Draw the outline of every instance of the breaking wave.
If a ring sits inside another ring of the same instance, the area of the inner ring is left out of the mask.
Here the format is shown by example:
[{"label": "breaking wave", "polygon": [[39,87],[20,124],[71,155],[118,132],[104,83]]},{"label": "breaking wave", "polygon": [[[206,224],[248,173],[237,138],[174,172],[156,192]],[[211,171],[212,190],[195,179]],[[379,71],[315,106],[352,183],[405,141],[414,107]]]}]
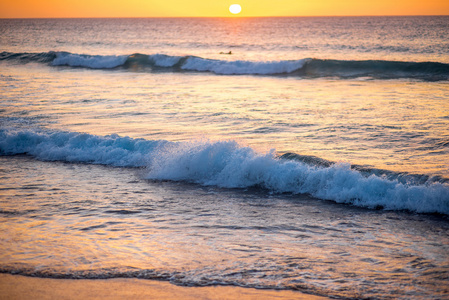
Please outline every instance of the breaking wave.
[{"label": "breaking wave", "polygon": [[1,52],[0,60],[12,60],[26,63],[31,62],[47,63],[53,66],[77,67],[95,69],[114,69],[119,68],[133,70],[184,72],[208,72],[220,75],[278,75],[293,76],[309,78],[330,77],[351,78],[364,77],[380,79],[410,78],[430,81],[449,80],[449,64],[434,62],[410,62],[375,60],[360,61],[304,58],[296,60],[266,61],[252,61],[236,60],[232,61],[226,60],[211,59],[194,56],[173,56],[162,54],[154,54],[150,55],[144,54],[120,55],[95,55],[77,54],[66,52],[21,53]]},{"label": "breaking wave", "polygon": [[369,208],[393,210],[407,210],[412,212],[449,214],[449,186],[446,181],[429,178],[416,181],[416,175],[398,174],[390,171],[382,173],[377,170],[360,170],[348,164],[328,162],[319,158],[302,156],[293,154],[278,156],[274,150],[267,153],[258,153],[250,147],[244,147],[233,141],[196,141],[176,143],[164,140],[156,140],[136,139],[117,135],[99,136],[83,133],[32,129],[24,130],[10,128],[0,130],[0,156],[26,154],[41,160],[85,163],[124,167],[143,167],[147,169],[145,179],[183,181],[206,185],[212,185],[227,188],[240,188],[257,187],[276,193],[308,194],[317,198]]}]

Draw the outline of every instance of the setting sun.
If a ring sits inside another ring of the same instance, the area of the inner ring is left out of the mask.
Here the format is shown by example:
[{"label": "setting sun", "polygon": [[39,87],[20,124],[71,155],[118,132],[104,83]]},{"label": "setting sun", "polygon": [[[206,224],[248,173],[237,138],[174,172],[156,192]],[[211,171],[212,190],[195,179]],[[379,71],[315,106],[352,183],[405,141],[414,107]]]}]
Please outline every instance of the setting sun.
[{"label": "setting sun", "polygon": [[229,7],[229,11],[233,14],[239,14],[241,11],[241,6],[238,4],[233,4]]},{"label": "setting sun", "polygon": [[439,0],[402,0],[392,1],[388,0],[368,1],[360,1],[352,0],[348,1],[322,0],[311,1],[283,0],[281,5],[273,0],[246,0],[240,4],[233,2],[239,0],[219,1],[193,0],[189,1],[169,0],[129,0],[125,2],[116,0],[109,1],[103,0],[68,0],[64,1],[56,0],[0,0],[0,18],[103,18],[126,17],[229,17],[231,14],[246,17],[295,16],[352,16],[375,15],[449,15],[449,1]]}]

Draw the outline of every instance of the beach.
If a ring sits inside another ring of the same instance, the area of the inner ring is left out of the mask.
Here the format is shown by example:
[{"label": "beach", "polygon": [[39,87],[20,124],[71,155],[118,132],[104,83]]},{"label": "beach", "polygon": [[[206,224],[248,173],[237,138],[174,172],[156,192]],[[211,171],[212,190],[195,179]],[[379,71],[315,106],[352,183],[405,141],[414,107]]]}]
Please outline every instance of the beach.
[{"label": "beach", "polygon": [[40,299],[44,300],[49,299],[149,299],[241,299],[249,300],[254,299],[327,299],[329,298],[305,294],[299,292],[289,291],[260,290],[228,286],[194,287],[184,287],[176,286],[166,282],[150,280],[128,279],[111,279],[103,280],[99,279],[95,280],[55,279],[28,277],[16,275],[0,274],[0,299]]}]

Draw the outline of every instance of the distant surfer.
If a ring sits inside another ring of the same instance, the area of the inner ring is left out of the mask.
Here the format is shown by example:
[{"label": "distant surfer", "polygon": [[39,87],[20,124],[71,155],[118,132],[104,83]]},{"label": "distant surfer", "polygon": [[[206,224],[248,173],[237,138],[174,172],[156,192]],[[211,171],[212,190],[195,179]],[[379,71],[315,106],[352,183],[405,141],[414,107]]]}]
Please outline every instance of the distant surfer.
[{"label": "distant surfer", "polygon": [[218,54],[232,55],[232,51],[228,51],[230,52],[221,52]]}]

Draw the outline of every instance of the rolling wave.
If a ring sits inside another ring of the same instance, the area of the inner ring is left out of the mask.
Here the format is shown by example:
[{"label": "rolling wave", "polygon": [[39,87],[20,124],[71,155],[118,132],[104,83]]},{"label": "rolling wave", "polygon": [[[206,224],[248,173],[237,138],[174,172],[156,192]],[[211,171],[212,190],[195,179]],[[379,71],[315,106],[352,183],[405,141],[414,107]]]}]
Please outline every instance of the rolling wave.
[{"label": "rolling wave", "polygon": [[261,62],[237,60],[233,61],[203,58],[195,56],[173,56],[162,54],[155,54],[149,55],[143,54],[121,55],[95,55],[75,54],[67,52],[21,53],[1,52],[0,60],[12,60],[26,63],[31,62],[47,63],[53,66],[77,67],[95,69],[118,69],[156,71],[187,72],[208,72],[220,75],[280,75],[310,78],[331,77],[350,78],[365,77],[379,79],[409,78],[430,81],[449,80],[449,64],[434,62],[410,62],[375,60],[360,61],[304,58],[305,59]]},{"label": "rolling wave", "polygon": [[437,213],[449,215],[449,185],[443,180],[430,179],[418,182],[414,175],[398,174],[390,171],[386,174],[375,170],[359,170],[348,164],[332,163],[319,158],[290,154],[279,157],[274,150],[267,153],[258,153],[250,147],[243,147],[234,141],[196,141],[176,143],[164,140],[155,140],[135,139],[116,135],[98,136],[84,133],[31,129],[26,130],[10,128],[0,130],[0,156],[26,154],[41,160],[74,162],[126,167],[143,167],[147,169],[145,178],[155,180],[185,181],[205,185],[212,185],[227,188],[239,188],[258,187],[276,193],[308,194],[317,198],[369,208],[393,210],[405,210],[422,213]]}]

